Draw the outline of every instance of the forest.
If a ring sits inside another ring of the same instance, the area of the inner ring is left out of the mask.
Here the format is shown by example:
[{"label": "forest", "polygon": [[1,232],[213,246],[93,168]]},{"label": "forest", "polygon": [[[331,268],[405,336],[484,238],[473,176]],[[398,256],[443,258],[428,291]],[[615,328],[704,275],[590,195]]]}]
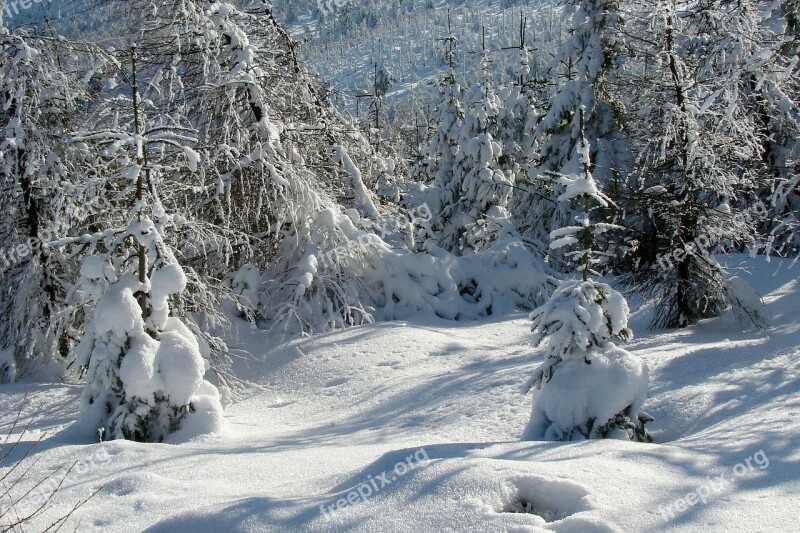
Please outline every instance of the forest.
[{"label": "forest", "polygon": [[[339,420],[364,448],[382,441],[352,419],[417,436],[403,448],[381,448],[382,458],[326,493],[321,482],[308,481],[320,496],[306,503],[277,498],[291,518],[278,519],[256,503],[248,512],[262,521],[241,524],[231,508],[217,514],[216,530],[378,530],[365,513],[379,487],[359,482],[405,458],[406,471],[449,456],[432,428],[459,393],[483,398],[478,417],[504,411],[499,437],[483,426],[461,433],[463,442],[515,443],[531,468],[542,449],[568,454],[572,448],[535,448],[598,439],[624,442],[612,452],[650,450],[694,433],[680,424],[726,403],[698,404],[695,395],[723,394],[725,387],[695,391],[685,379],[713,364],[738,387],[735,368],[784,363],[781,381],[766,379],[746,396],[759,404],[729,415],[732,424],[752,424],[781,390],[777,414],[796,411],[798,259],[800,252],[800,3],[796,0],[539,0],[403,0],[398,2],[331,0],[95,0],[4,2],[0,16],[0,270],[0,436],[0,529],[5,532],[77,526],[76,517],[106,514],[105,494],[160,485],[151,472],[115,488],[107,473],[70,486],[70,468],[39,506],[28,502],[49,474],[25,465],[44,453],[57,471],[68,446],[86,446],[87,457],[138,450],[113,441],[220,446],[232,457],[239,425],[256,426],[267,401],[270,421],[282,410],[304,408],[274,425],[307,416],[324,421],[359,398],[366,405]],[[659,528],[648,521],[624,524],[587,500],[585,485],[550,474],[526,476],[498,514],[535,516],[537,529],[610,531]],[[797,461],[740,436],[738,453],[718,458],[722,467],[760,456],[791,465],[771,489],[798,482]],[[409,522],[424,530],[496,530],[500,525],[467,506],[459,522]],[[413,488],[396,467],[390,510],[411,492],[445,503],[445,489]],[[419,391],[385,398],[391,377],[369,373],[356,385],[365,365],[377,372],[400,368]],[[650,518],[691,530],[703,525],[663,500]],[[133,526],[167,532],[191,527],[194,519],[175,515]],[[682,340],[706,354],[699,362],[676,362],[664,347]],[[440,344],[458,394],[424,356]],[[123,513],[109,523],[87,517],[86,527],[122,531]],[[703,478],[683,473],[671,486],[678,496]],[[458,438],[447,440],[456,457],[473,457]],[[296,510],[309,503],[323,511],[311,519]],[[767,346],[747,363],[748,346]],[[429,466],[408,477],[439,475]],[[420,357],[418,372],[400,362]],[[531,406],[521,420],[512,404]],[[483,465],[472,482],[483,488]],[[788,423],[788,442],[800,434]],[[416,408],[420,419],[400,420]],[[442,390],[424,392],[436,380]]]}]

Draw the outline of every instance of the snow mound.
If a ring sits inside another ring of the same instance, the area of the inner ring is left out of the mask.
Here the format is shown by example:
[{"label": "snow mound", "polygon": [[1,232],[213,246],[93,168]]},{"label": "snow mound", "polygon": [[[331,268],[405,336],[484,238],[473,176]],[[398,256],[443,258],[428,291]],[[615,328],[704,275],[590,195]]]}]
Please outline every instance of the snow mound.
[{"label": "snow mound", "polygon": [[770,312],[760,297],[750,285],[745,280],[738,276],[733,276],[727,280],[726,284],[728,293],[728,299],[735,317],[744,328],[751,327],[758,329],[768,329],[771,321]]},{"label": "snow mound", "polygon": [[386,321],[423,316],[444,318],[450,320],[473,320],[486,316],[506,314],[521,309],[531,309],[546,300],[554,284],[541,262],[518,239],[506,239],[479,253],[458,257],[452,256],[440,249],[433,249],[431,255],[393,252],[384,256],[387,267],[373,275],[369,283],[373,296],[373,303],[380,311],[378,316]]},{"label": "snow mound", "polygon": [[[540,389],[535,390],[531,419],[524,433],[523,440],[579,440],[604,436],[608,424],[614,421],[618,414],[625,413],[635,425],[639,410],[645,398],[648,381],[648,368],[642,359],[609,342],[604,349],[592,352],[591,359],[568,359],[560,363]],[[627,439],[628,435],[621,431],[614,431],[606,436]]]}]

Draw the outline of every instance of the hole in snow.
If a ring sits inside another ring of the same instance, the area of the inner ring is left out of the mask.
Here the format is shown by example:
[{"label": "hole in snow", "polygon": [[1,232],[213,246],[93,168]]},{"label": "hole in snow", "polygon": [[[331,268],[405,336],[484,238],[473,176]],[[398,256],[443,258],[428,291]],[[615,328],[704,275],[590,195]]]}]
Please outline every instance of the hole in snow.
[{"label": "hole in snow", "polygon": [[570,480],[537,476],[526,476],[514,480],[515,488],[500,512],[509,513],[520,513],[536,515],[546,522],[553,522],[561,520],[573,514],[590,510],[589,493],[584,487]]},{"label": "hole in snow", "polygon": [[553,522],[562,519],[569,515],[559,512],[558,508],[552,510],[534,501],[529,501],[520,497],[504,507],[502,512],[509,513],[515,513],[532,514],[541,517],[547,522]]}]

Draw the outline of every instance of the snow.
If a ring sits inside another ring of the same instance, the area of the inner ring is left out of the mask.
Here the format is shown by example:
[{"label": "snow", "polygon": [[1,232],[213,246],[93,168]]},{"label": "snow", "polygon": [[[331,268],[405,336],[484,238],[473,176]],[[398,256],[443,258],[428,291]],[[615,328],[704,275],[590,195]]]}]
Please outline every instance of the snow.
[{"label": "snow", "polygon": [[188,337],[178,331],[166,332],[162,335],[158,349],[158,370],[163,379],[170,386],[161,388],[175,405],[187,405],[201,384],[206,369],[196,340]]},{"label": "snow", "polygon": [[98,256],[89,256],[82,262],[80,272],[81,276],[89,280],[97,280],[102,278],[104,274],[105,263],[102,257]]},{"label": "snow", "polygon": [[[608,206],[605,196],[600,192],[591,176],[579,175],[572,175],[568,176],[560,176],[559,183],[565,186],[565,192],[557,198],[561,201],[567,201],[581,197],[585,195],[590,197],[600,205],[604,207]],[[582,152],[582,157],[589,157],[584,155]]]},{"label": "snow", "polygon": [[373,220],[377,220],[379,216],[378,211],[369,192],[364,183],[361,172],[355,164],[342,146],[335,145],[334,148],[334,161],[342,165],[344,171],[349,178],[350,183],[356,196],[357,205],[361,208],[366,216]]},{"label": "snow", "polygon": [[182,149],[185,156],[187,160],[187,166],[192,173],[197,172],[201,159],[200,155],[190,147],[183,146]]},{"label": "snow", "polygon": [[95,320],[95,331],[97,336],[107,336],[111,339],[123,342],[128,332],[133,331],[143,331],[141,324],[141,310],[131,288],[135,281],[131,279],[126,283],[122,283],[111,288],[98,303],[94,312]]},{"label": "snow", "polygon": [[[595,422],[593,428],[582,428],[596,439],[598,427],[630,407],[630,412],[637,414],[645,399],[648,381],[648,370],[644,361],[609,342],[602,351],[592,353],[588,363],[581,359],[569,359],[560,364],[552,376],[540,389],[534,391],[532,416],[523,436],[527,440],[582,440],[582,436],[571,430],[591,419]],[[624,439],[629,437],[623,433],[617,436]]]},{"label": "snow", "polygon": [[159,347],[159,343],[153,339],[145,336],[133,340],[129,350],[121,361],[119,375],[128,396],[140,398],[150,403],[155,403],[155,393],[165,389],[164,381],[159,374],[156,364],[157,351]]},{"label": "snow", "polygon": [[769,310],[764,304],[761,298],[745,280],[738,276],[732,276],[727,281],[727,286],[729,293],[729,299],[732,303],[732,307],[735,314],[742,324],[745,326],[751,325],[763,329],[767,329],[769,325]]},{"label": "snow", "polygon": [[186,286],[187,281],[183,269],[177,263],[173,263],[162,266],[154,272],[150,279],[151,287],[150,296],[155,299],[161,300],[172,294],[176,294],[182,292]]},{"label": "snow", "polygon": [[[800,325],[800,275],[788,262],[738,256],[727,261],[750,269],[739,275],[762,295],[774,318],[769,332],[741,331],[730,314],[680,331],[647,332],[652,305],[633,301],[632,327],[639,334],[625,349],[647,361],[651,384],[644,407],[656,420],[649,425],[656,443],[644,444],[611,439],[566,443],[521,441],[532,399],[519,393],[519,386],[546,355],[530,347],[529,321],[522,314],[499,316],[472,324],[431,319],[419,322],[377,323],[278,345],[268,333],[244,327],[231,347],[251,353],[255,359],[243,358],[237,371],[259,385],[224,412],[225,426],[211,434],[192,426],[192,416],[170,445],[116,441],[90,444],[63,430],[75,422],[80,385],[22,383],[0,386],[0,428],[7,430],[26,394],[23,421],[44,406],[23,438],[24,449],[44,433],[45,441],[37,447],[29,484],[58,468],[78,462],[53,501],[53,507],[28,529],[40,530],[95,490],[101,491],[72,516],[65,527],[82,531],[323,531],[561,531],[793,531],[800,513],[800,452],[798,448],[800,401]],[[373,480],[380,489],[365,499],[356,496]],[[410,457],[414,468],[399,476],[394,469]],[[222,416],[216,407],[195,400],[196,408]],[[215,397],[202,383],[196,394]],[[22,447],[11,458],[22,458]]]}]

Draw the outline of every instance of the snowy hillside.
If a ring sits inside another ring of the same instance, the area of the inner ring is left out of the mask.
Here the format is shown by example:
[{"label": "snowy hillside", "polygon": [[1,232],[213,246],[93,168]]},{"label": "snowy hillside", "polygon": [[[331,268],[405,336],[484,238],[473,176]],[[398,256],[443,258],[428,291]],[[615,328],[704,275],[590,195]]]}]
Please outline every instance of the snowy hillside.
[{"label": "snowy hillside", "polygon": [[519,388],[543,355],[530,347],[529,323],[523,315],[471,324],[444,322],[375,324],[278,345],[264,332],[244,329],[237,347],[253,354],[238,369],[260,385],[249,397],[227,408],[225,432],[180,443],[148,444],[118,441],[87,445],[73,440],[68,429],[75,419],[79,386],[18,384],[0,387],[3,430],[10,427],[19,404],[28,396],[22,420],[41,410],[12,457],[21,457],[36,439],[44,437],[22,464],[30,467],[30,483],[78,460],[56,496],[52,507],[26,530],[40,530],[96,490],[97,494],[71,516],[64,528],[82,531],[476,531],[796,531],[800,507],[796,495],[800,487],[800,370],[799,287],[798,265],[749,259],[742,264],[752,272],[744,275],[764,296],[775,321],[768,333],[739,333],[727,314],[683,331],[646,332],[651,307],[643,305],[634,314],[632,326],[638,337],[627,347],[650,365],[651,385],[645,408],[652,416],[653,445],[610,440],[569,443],[519,442],[530,409],[530,400]]},{"label": "snowy hillside", "polygon": [[[481,49],[489,50],[496,80],[503,83],[514,77],[514,64],[520,44],[520,24],[524,22],[526,47],[532,52],[531,69],[535,77],[545,69],[563,35],[560,7],[552,0],[473,0],[469,2],[441,0],[430,1],[410,0],[403,2],[314,2],[275,1],[276,15],[281,17],[301,44],[300,51],[309,69],[323,80],[333,102],[365,127],[370,115],[370,95],[374,93],[375,73],[386,82],[380,119],[386,123],[384,137],[407,136],[402,142],[418,145],[426,134],[422,126],[429,127],[430,112],[437,100],[436,81],[447,73],[448,66],[444,59],[447,36],[453,36],[458,48],[456,71],[460,80],[474,80],[479,69]],[[411,135],[412,125],[416,125],[417,133]]]}]

